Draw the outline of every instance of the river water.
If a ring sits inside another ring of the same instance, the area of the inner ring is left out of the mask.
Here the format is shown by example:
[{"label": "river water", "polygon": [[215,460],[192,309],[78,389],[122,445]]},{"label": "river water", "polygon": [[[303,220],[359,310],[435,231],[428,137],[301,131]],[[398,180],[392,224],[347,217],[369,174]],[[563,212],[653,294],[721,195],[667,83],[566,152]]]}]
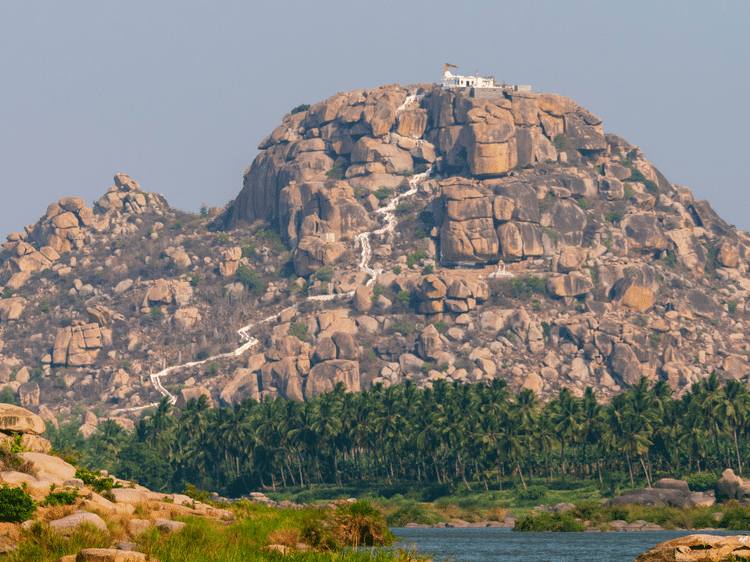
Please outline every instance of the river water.
[{"label": "river water", "polygon": [[[513,532],[508,529],[495,528],[392,528],[392,532],[399,538],[398,548],[410,548],[422,555],[429,554],[436,561],[448,559],[457,562],[631,562],[638,556],[659,543],[699,532],[693,531],[664,531],[585,533],[537,533]],[[743,532],[705,531],[700,534],[732,535],[747,534]]]}]

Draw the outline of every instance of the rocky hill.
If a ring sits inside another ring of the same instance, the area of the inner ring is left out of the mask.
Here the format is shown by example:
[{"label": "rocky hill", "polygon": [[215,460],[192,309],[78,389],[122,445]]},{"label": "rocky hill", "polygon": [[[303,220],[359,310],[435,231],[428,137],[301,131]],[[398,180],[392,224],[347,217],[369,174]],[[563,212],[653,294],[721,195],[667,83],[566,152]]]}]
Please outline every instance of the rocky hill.
[{"label": "rocky hill", "polygon": [[505,378],[513,391],[528,387],[546,399],[565,387],[580,397],[589,385],[604,402],[641,379],[666,380],[676,396],[715,371],[727,379],[748,380],[746,325],[750,236],[725,223],[706,201],[695,201],[689,188],[670,184],[636,146],[603,131],[602,120],[564,96],[497,89],[490,93],[420,84],[340,93],[311,107],[296,108],[259,146],[261,151],[246,172],[242,193],[225,209],[204,207],[195,215],[171,209],[162,195],[148,192],[126,174],[116,174],[115,183],[90,209],[81,198],[65,197],[51,204],[38,222],[8,236],[0,254],[0,400],[17,402],[49,421],[80,417],[84,433],[96,432],[96,423],[111,418],[126,427],[164,395],[183,405],[192,397],[208,395],[213,405],[233,405],[246,398],[284,397],[303,401],[343,382],[349,390],[413,380],[422,388],[439,379],[462,382]]}]

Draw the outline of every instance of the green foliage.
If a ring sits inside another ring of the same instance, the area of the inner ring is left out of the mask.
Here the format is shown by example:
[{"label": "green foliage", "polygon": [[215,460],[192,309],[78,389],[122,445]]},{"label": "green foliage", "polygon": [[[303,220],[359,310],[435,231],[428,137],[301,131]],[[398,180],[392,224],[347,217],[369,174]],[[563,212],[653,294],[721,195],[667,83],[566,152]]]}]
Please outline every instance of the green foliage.
[{"label": "green foliage", "polygon": [[9,522],[21,522],[30,519],[36,509],[36,505],[30,495],[20,488],[10,488],[4,484],[0,489],[0,521]]},{"label": "green foliage", "polygon": [[343,172],[339,165],[334,165],[331,169],[327,171],[325,175],[329,178],[335,180],[341,180],[343,177]]},{"label": "green foliage", "polygon": [[308,326],[303,322],[296,322],[290,326],[288,331],[288,335],[293,336],[302,341],[307,341],[308,337]]},{"label": "green foliage", "polygon": [[6,287],[3,292],[0,298],[4,299],[8,299],[12,297],[15,292],[15,289],[11,287]]},{"label": "green foliage", "polygon": [[741,505],[733,505],[728,509],[726,509],[722,518],[718,523],[717,527],[724,529],[737,531],[742,530],[747,530],[750,526],[750,510]]},{"label": "green foliage", "polygon": [[534,294],[546,294],[546,286],[545,279],[537,276],[530,276],[524,279],[516,278],[511,278],[509,282],[511,294],[514,298],[518,298],[524,295],[530,297]]},{"label": "green foliage", "polygon": [[624,188],[624,192],[623,199],[627,201],[628,200],[633,197],[634,193],[634,192],[631,186],[627,184],[625,184],[623,190]]},{"label": "green foliage", "polygon": [[432,264],[426,264],[421,271],[421,275],[424,276],[431,274],[434,272],[434,265]]},{"label": "green foliage", "polygon": [[570,152],[577,152],[573,144],[572,140],[568,137],[564,135],[557,135],[554,139],[552,143],[555,148],[559,151]]},{"label": "green foliage", "polygon": [[77,468],[75,477],[83,480],[84,484],[93,488],[96,492],[100,493],[111,490],[114,488],[122,488],[121,484],[115,482],[113,478],[103,476],[98,472],[94,472],[82,467],[81,468]]},{"label": "green foliage", "polygon": [[674,268],[676,264],[676,258],[674,254],[670,253],[666,253],[662,256],[661,260],[666,266],[670,268]]},{"label": "green foliage", "polygon": [[299,113],[308,111],[310,109],[310,105],[308,104],[301,104],[292,109],[290,113],[293,115]]},{"label": "green foliage", "polygon": [[256,253],[256,248],[255,244],[251,241],[246,241],[241,247],[241,257],[246,258]]},{"label": "green foliage", "polygon": [[260,227],[256,232],[255,236],[263,240],[268,244],[275,250],[281,252],[288,250],[286,246],[278,233],[272,230]]},{"label": "green foliage", "polygon": [[206,491],[198,490],[195,486],[191,484],[187,484],[184,490],[183,489],[183,494],[194,500],[202,502],[207,502],[210,498],[210,494]]},{"label": "green foliage", "polygon": [[223,232],[221,233],[220,233],[216,236],[215,240],[217,244],[224,244],[228,243],[230,239],[229,238],[228,234],[227,234]]},{"label": "green foliage", "polygon": [[642,315],[638,315],[634,321],[632,322],[636,325],[640,327],[646,327],[648,324],[648,320],[646,316]]},{"label": "green foliage", "polygon": [[429,256],[426,250],[419,249],[407,255],[407,264],[410,269],[414,269],[415,265],[423,260],[428,258]]},{"label": "green foliage", "polygon": [[584,210],[588,209],[588,203],[586,199],[582,197],[578,199],[577,204],[580,209]]},{"label": "green foliage", "polygon": [[409,523],[415,523],[425,525],[432,525],[439,521],[435,514],[429,512],[425,505],[411,501],[400,507],[393,513],[387,517],[386,521],[389,526],[396,527],[402,527]]},{"label": "green foliage", "polygon": [[701,472],[703,473],[694,474],[685,479],[691,491],[696,492],[702,492],[714,489],[719,477],[715,474],[710,472]]},{"label": "green foliage", "polygon": [[373,192],[373,194],[377,199],[382,200],[392,196],[395,192],[394,189],[382,186]]},{"label": "green foliage", "polygon": [[511,288],[511,292],[514,298],[518,298],[526,292],[525,286],[522,280],[517,278],[511,278],[509,282]]},{"label": "green foliage", "polygon": [[31,369],[30,374],[30,381],[41,383],[44,377],[44,370],[39,367],[35,367]]},{"label": "green foliage", "polygon": [[215,362],[211,362],[206,365],[206,370],[207,374],[212,375],[212,376],[217,374],[219,369],[218,366],[219,365]]},{"label": "green foliage", "polygon": [[547,494],[547,489],[545,486],[537,485],[533,485],[523,489],[519,490],[516,495],[517,499],[521,501],[537,501],[543,499]]},{"label": "green foliage", "polygon": [[728,300],[727,302],[728,312],[733,315],[736,311],[738,306],[738,302],[735,300]]},{"label": "green foliage", "polygon": [[70,489],[55,491],[55,485],[53,484],[48,494],[43,501],[43,505],[50,506],[72,505],[78,501],[79,497],[77,490]]},{"label": "green foliage", "polygon": [[536,515],[527,515],[520,518],[515,522],[514,531],[523,532],[585,532],[585,525],[580,521],[576,521],[574,515],[568,512],[562,513],[543,513]]},{"label": "green foliage", "polygon": [[319,269],[315,272],[314,277],[322,282],[330,283],[333,279],[334,275],[334,266],[329,264]]},{"label": "green foliage", "polygon": [[[630,169],[631,173],[630,177],[624,180],[626,182],[639,182],[643,183],[649,193],[656,195],[658,194],[658,185],[654,182],[645,178],[642,172],[635,167],[629,160],[622,160],[623,164]],[[631,190],[631,197],[632,195],[632,188]],[[626,190],[628,187],[626,184]]]},{"label": "green foliage", "polygon": [[51,306],[51,305],[47,298],[45,296],[40,302],[40,311],[44,312],[48,312],[50,310]]},{"label": "green foliage", "polygon": [[201,274],[197,272],[192,274],[187,274],[186,277],[189,281],[191,286],[196,287],[203,281],[203,277],[200,275]]},{"label": "green foliage", "polygon": [[397,318],[393,323],[391,327],[391,331],[400,333],[405,336],[408,336],[414,333],[415,327],[413,323],[408,320],[404,318]]},{"label": "green foliage", "polygon": [[648,335],[649,342],[652,348],[658,348],[661,342],[661,333],[655,332],[654,333]]},{"label": "green foliage", "polygon": [[201,217],[206,217],[208,214],[209,209],[205,203],[202,203],[200,209],[199,208],[199,213]]},{"label": "green foliage", "polygon": [[75,529],[71,534],[67,536],[52,528],[43,521],[35,521],[28,530],[22,531],[22,540],[12,559],[16,562],[51,562],[67,555],[74,556],[84,548],[104,548],[111,545],[110,535],[89,524],[84,524]]},{"label": "green foliage", "polygon": [[150,308],[150,315],[153,320],[159,320],[163,318],[164,317],[164,313],[162,307],[158,305],[155,305]]},{"label": "green foliage", "polygon": [[171,466],[167,457],[148,443],[142,442],[132,442],[124,447],[117,456],[116,474],[121,478],[134,481],[152,490],[162,490],[170,484],[174,474],[174,470]]},{"label": "green foliage", "polygon": [[704,272],[711,274],[716,273],[714,272],[722,266],[718,258],[718,253],[711,247],[704,243],[703,245],[706,251],[706,263],[704,267]]},{"label": "green foliage", "polygon": [[448,324],[442,319],[437,322],[433,324],[436,330],[440,333],[444,333],[448,328]]},{"label": "green foliage", "polygon": [[170,230],[175,231],[181,230],[183,226],[183,224],[182,220],[178,219],[177,219],[169,226]]},{"label": "green foliage", "polygon": [[415,231],[415,235],[414,233],[415,238],[420,239],[427,237],[427,233],[424,229],[423,227],[418,227]]},{"label": "green foliage", "polygon": [[548,228],[544,226],[541,226],[541,229],[542,233],[547,235],[554,244],[556,248],[558,245],[559,236],[558,232],[552,229]]},{"label": "green foliage", "polygon": [[379,296],[383,295],[386,291],[384,287],[376,283],[373,289],[373,296],[372,296],[370,301],[375,302]]},{"label": "green foliage", "polygon": [[411,292],[406,290],[401,290],[396,296],[396,302],[404,309],[409,309],[410,307],[412,297]]},{"label": "green foliage", "polygon": [[626,211],[622,210],[618,211],[612,210],[606,214],[604,218],[608,222],[615,224],[619,224],[622,219],[625,215]]},{"label": "green foliage", "polygon": [[[410,213],[414,210],[415,204],[413,201],[403,201],[396,206],[395,210],[396,214],[403,215]],[[410,221],[414,217],[409,217]]]},{"label": "green foliage", "polygon": [[400,265],[396,265],[393,269],[393,272],[397,275],[399,275],[402,271],[402,269]]},{"label": "green foliage", "polygon": [[202,361],[206,359],[210,356],[210,354],[209,350],[204,349],[199,351],[196,355],[196,358],[198,361]]},{"label": "green foliage", "polygon": [[0,403],[8,404],[12,405],[16,405],[16,402],[14,394],[10,386],[5,386],[0,393]]},{"label": "green foliage", "polygon": [[265,284],[261,276],[255,271],[249,267],[241,263],[236,272],[237,280],[241,283],[251,292],[257,294],[263,294],[265,290]]},{"label": "green foliage", "polygon": [[25,452],[31,452],[23,446],[23,434],[14,434],[13,441],[10,448],[10,453],[13,454]]},{"label": "green foliage", "polygon": [[426,362],[422,364],[421,369],[420,367],[421,372],[426,374],[430,371],[435,369],[436,367],[435,363],[433,362]]},{"label": "green foliage", "polygon": [[549,323],[545,321],[544,320],[541,324],[542,329],[543,337],[546,341],[549,337],[551,332],[551,327]]}]

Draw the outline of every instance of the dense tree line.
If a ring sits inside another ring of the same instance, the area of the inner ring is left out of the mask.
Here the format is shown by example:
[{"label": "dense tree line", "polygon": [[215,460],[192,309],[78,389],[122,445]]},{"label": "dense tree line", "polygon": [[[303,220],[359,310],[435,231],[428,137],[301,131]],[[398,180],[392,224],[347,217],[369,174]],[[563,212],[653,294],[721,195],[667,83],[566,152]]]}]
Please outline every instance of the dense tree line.
[{"label": "dense tree line", "polygon": [[84,465],[103,467],[154,489],[181,491],[186,485],[238,495],[261,488],[358,485],[365,482],[387,485],[448,483],[488,489],[502,487],[504,479],[515,476],[524,487],[536,479],[593,479],[603,483],[615,475],[627,475],[632,486],[638,480],[650,484],[657,475],[679,475],[731,467],[741,474],[750,449],[750,395],[744,382],[730,381],[724,384],[713,374],[676,400],[664,381],[651,386],[645,378],[638,385],[615,397],[609,405],[599,404],[591,387],[579,399],[566,389],[543,406],[529,389],[513,396],[503,380],[466,385],[436,381],[432,389],[420,390],[411,382],[386,388],[379,385],[360,393],[345,393],[343,385],[306,403],[279,399],[259,403],[251,398],[232,408],[209,408],[205,398],[190,401],[177,419],[166,398],[128,434],[112,421],[99,425],[99,432],[85,441],[73,424],[47,430],[54,447],[82,450]]}]

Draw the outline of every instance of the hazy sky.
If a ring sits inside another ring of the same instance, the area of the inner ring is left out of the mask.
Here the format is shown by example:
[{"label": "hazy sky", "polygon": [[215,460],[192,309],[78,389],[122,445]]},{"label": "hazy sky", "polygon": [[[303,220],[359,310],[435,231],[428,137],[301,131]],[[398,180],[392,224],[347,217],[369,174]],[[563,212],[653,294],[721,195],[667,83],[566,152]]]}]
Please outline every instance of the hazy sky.
[{"label": "hazy sky", "polygon": [[460,74],[490,74],[510,84],[530,84],[536,92],[554,92],[571,98],[603,119],[604,129],[638,145],[671,182],[691,187],[696,198],[710,200],[723,219],[750,230],[747,165],[750,154],[750,33],[750,1],[711,2],[681,1],[434,1],[234,1],[70,1],[0,2],[0,238],[38,220],[51,202],[65,196],[83,196],[88,206],[106,192],[116,172],[130,173],[145,190],[163,193],[174,208],[197,212],[202,202],[221,207],[240,192],[243,173],[256,155],[259,142],[279,124],[284,114],[301,103],[314,103],[338,92],[393,83],[438,82],[444,61],[458,65]]}]

